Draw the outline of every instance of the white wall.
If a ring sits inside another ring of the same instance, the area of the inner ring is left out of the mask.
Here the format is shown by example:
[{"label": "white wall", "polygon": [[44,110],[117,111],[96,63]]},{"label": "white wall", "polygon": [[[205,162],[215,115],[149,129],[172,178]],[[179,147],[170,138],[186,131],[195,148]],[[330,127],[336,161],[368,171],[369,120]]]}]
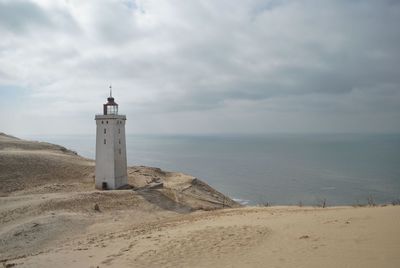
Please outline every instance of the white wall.
[{"label": "white wall", "polygon": [[[127,184],[127,167],[126,150],[125,127],[126,116],[122,115],[96,115],[95,119],[97,127],[96,136],[96,159],[95,182],[97,189],[102,189],[102,183],[106,182],[109,189],[116,189]],[[106,140],[106,144],[104,144],[104,140]],[[106,133],[103,132],[105,128]]]}]

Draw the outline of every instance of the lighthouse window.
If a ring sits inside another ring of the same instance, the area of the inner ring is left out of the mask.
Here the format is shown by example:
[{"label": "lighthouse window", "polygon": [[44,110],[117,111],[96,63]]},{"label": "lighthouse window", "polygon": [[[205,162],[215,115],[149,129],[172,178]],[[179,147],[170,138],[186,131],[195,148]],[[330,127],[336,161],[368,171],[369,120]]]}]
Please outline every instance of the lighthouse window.
[{"label": "lighthouse window", "polygon": [[106,144],[106,139],[104,139],[104,144]]},{"label": "lighthouse window", "polygon": [[119,138],[119,144],[121,144],[121,140]]},{"label": "lighthouse window", "polygon": [[119,149],[119,154],[121,154],[121,149]]},{"label": "lighthouse window", "polygon": [[118,129],[118,133],[120,134],[120,129]]},{"label": "lighthouse window", "polygon": [[104,124],[104,121],[101,121],[102,124]]},{"label": "lighthouse window", "polygon": [[106,129],[104,129],[104,134],[106,134]]},{"label": "lighthouse window", "polygon": [[106,121],[106,124],[108,124],[108,121]]},{"label": "lighthouse window", "polygon": [[107,114],[113,115],[111,114],[117,115],[118,113],[118,106],[116,105],[108,105],[107,108]]}]

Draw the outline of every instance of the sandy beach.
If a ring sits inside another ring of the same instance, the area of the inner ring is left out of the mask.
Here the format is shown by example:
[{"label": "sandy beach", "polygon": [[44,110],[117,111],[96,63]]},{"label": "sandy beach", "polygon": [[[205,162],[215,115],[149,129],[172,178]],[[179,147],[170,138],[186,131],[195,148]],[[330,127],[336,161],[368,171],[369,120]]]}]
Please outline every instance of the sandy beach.
[{"label": "sandy beach", "polygon": [[[148,167],[128,167],[130,189],[110,191],[96,191],[93,184],[94,162],[60,146],[44,143],[25,141],[2,134],[0,141],[0,261],[5,267],[319,267],[400,267],[400,206],[384,205],[373,207],[330,207],[326,208],[304,207],[242,207],[195,177],[176,172],[168,172]],[[150,188],[154,182],[163,182],[163,188]]]}]

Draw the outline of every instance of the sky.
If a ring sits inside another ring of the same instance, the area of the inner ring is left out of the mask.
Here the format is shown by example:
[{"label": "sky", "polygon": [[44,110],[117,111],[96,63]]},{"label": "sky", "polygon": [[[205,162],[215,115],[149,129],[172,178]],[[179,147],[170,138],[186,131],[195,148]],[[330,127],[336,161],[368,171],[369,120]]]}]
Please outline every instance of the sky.
[{"label": "sky", "polygon": [[127,116],[127,134],[223,134],[227,133],[250,134],[281,133],[400,133],[400,0],[296,0],[204,0],[200,1],[164,0],[38,0],[34,1],[12,0],[0,0],[0,132],[16,135],[95,134],[94,115],[102,112],[102,106],[109,94],[109,85],[113,86],[113,95],[121,113]]}]

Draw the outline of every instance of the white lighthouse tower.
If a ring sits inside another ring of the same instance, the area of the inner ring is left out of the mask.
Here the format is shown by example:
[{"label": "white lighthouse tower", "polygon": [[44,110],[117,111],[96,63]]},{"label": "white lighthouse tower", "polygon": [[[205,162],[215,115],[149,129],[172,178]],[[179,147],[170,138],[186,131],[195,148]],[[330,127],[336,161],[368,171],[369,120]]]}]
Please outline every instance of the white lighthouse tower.
[{"label": "white lighthouse tower", "polygon": [[110,85],[110,97],[107,98],[107,103],[103,105],[103,114],[95,116],[97,128],[96,139],[96,156],[95,179],[95,187],[98,189],[117,189],[127,184],[127,165],[126,150],[125,127],[126,115],[118,115],[118,105],[112,96],[112,90]]}]

